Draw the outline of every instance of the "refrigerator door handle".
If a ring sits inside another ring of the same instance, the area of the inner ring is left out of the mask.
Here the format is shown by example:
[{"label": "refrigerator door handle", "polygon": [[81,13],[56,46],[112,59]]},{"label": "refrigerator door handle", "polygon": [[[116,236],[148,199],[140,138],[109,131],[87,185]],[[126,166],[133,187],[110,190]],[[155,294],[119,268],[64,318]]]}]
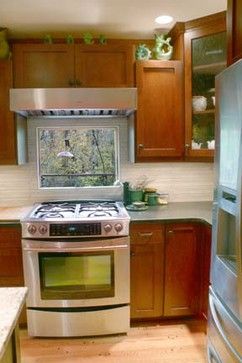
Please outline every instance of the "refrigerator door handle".
[{"label": "refrigerator door handle", "polygon": [[[213,297],[210,294],[209,296],[209,307],[211,312],[212,318],[214,321],[216,327],[225,344],[233,354],[236,359],[240,362],[241,361],[241,357],[233,346],[228,339],[221,325],[218,317]],[[222,305],[221,303],[221,309],[224,309]],[[217,303],[220,305],[220,304],[218,301]]]}]

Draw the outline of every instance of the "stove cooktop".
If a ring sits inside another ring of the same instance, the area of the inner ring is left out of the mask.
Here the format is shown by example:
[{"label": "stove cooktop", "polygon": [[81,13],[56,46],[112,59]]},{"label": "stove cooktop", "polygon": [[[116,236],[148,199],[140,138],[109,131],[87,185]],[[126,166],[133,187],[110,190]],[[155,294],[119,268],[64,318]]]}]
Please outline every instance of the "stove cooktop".
[{"label": "stove cooktop", "polygon": [[84,201],[64,201],[46,202],[36,205],[27,217],[21,221],[22,225],[22,238],[44,238],[92,236],[104,236],[108,237],[120,235],[128,235],[129,229],[129,222],[130,218],[122,202],[102,200],[88,200]]}]

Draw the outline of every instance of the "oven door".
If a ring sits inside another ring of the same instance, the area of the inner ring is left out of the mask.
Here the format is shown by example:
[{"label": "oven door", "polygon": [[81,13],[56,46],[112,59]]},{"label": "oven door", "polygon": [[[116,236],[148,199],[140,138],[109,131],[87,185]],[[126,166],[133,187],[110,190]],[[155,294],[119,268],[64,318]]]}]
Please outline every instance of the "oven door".
[{"label": "oven door", "polygon": [[84,241],[46,241],[22,240],[23,252],[23,261],[25,285],[29,288],[29,292],[27,300],[27,306],[40,308],[61,307],[63,308],[127,304],[130,300],[129,265],[130,267],[129,237],[120,237],[120,238]]}]

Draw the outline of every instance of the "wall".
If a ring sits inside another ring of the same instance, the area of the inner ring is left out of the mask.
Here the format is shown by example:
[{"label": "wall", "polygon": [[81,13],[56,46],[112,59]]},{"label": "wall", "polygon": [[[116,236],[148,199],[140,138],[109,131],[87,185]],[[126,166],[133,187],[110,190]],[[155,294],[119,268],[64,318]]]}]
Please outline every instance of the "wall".
[{"label": "wall", "polygon": [[[149,182],[149,186],[154,186],[161,192],[168,192],[170,202],[194,201],[203,201],[212,200],[213,186],[213,164],[209,163],[176,163],[172,162],[154,163],[141,163],[133,164],[128,161],[128,121],[125,119],[106,120],[102,118],[102,124],[106,125],[108,124],[117,125],[120,130],[120,159],[121,165],[120,176],[120,180],[134,182],[139,177],[143,175],[147,175]],[[92,188],[48,190],[38,189],[37,177],[36,154],[36,127],[42,127],[44,124],[49,126],[66,125],[68,120],[50,120],[28,119],[29,159],[29,163],[23,166],[0,166],[0,206],[16,206],[27,205],[42,201],[64,199],[108,198],[117,199],[122,199],[122,187],[97,188]],[[100,125],[100,120],[95,119],[81,120],[73,119],[68,121],[68,125],[87,124]]]}]

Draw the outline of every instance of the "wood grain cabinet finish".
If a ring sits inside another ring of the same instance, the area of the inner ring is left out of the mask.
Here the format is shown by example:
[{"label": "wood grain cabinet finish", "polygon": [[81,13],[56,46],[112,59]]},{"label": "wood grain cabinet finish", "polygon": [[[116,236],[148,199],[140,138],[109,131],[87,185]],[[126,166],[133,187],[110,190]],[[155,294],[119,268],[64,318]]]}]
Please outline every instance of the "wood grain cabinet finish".
[{"label": "wood grain cabinet finish", "polygon": [[117,87],[132,86],[133,82],[133,48],[131,44],[123,45],[108,44],[104,45],[66,44],[45,44],[15,43],[13,47],[14,77],[14,88],[43,87],[43,88],[56,87]]},{"label": "wood grain cabinet finish", "polygon": [[228,65],[233,63],[242,58],[242,0],[227,0],[227,26],[228,48]]},{"label": "wood grain cabinet finish", "polygon": [[[223,52],[216,39],[219,34],[224,34],[224,40],[226,37],[226,13],[222,12],[201,18],[185,23],[184,44],[184,60],[185,82],[185,159],[191,161],[213,161],[214,150],[208,148],[206,141],[214,140],[214,130],[215,110],[212,104],[211,99],[210,89],[214,88],[214,82],[215,76],[226,67],[226,53],[224,56],[224,61],[217,61],[216,58],[220,59]],[[197,95],[206,97],[207,107],[205,111],[194,111],[192,105],[192,97]],[[199,148],[193,145],[192,140],[199,144],[203,144]],[[226,40],[223,45],[226,49]]]},{"label": "wood grain cabinet finish", "polygon": [[157,318],[162,316],[163,310],[163,280],[164,258],[164,229],[161,224],[143,223],[131,223],[130,231],[131,245],[131,318]]},{"label": "wood grain cabinet finish", "polygon": [[17,286],[24,286],[23,271],[22,261],[21,238],[21,229],[20,225],[0,225],[0,287]]},{"label": "wood grain cabinet finish", "polygon": [[165,271],[164,302],[164,317],[193,315],[198,312],[199,295],[200,287],[200,259],[198,233],[197,226],[192,224],[171,224],[166,226],[165,260]]},{"label": "wood grain cabinet finish", "polygon": [[200,313],[201,317],[207,319],[208,313],[208,298],[209,294],[210,276],[211,251],[212,231],[212,230],[211,226],[206,225],[202,225],[200,228],[200,235],[202,239],[200,248],[201,262],[201,276],[200,274],[201,280],[200,278],[201,283],[200,288],[201,288],[200,297]]},{"label": "wood grain cabinet finish", "polygon": [[15,138],[16,134],[15,131],[15,127],[14,114],[9,111],[9,90],[12,86],[12,64],[10,60],[0,60],[0,114],[0,165],[7,164],[16,164],[16,142]]},{"label": "wood grain cabinet finish", "polygon": [[159,161],[167,158],[180,159],[184,156],[184,120],[183,97],[183,69],[181,61],[136,61],[136,83],[138,91],[138,104],[136,126],[136,157],[137,161]]}]

